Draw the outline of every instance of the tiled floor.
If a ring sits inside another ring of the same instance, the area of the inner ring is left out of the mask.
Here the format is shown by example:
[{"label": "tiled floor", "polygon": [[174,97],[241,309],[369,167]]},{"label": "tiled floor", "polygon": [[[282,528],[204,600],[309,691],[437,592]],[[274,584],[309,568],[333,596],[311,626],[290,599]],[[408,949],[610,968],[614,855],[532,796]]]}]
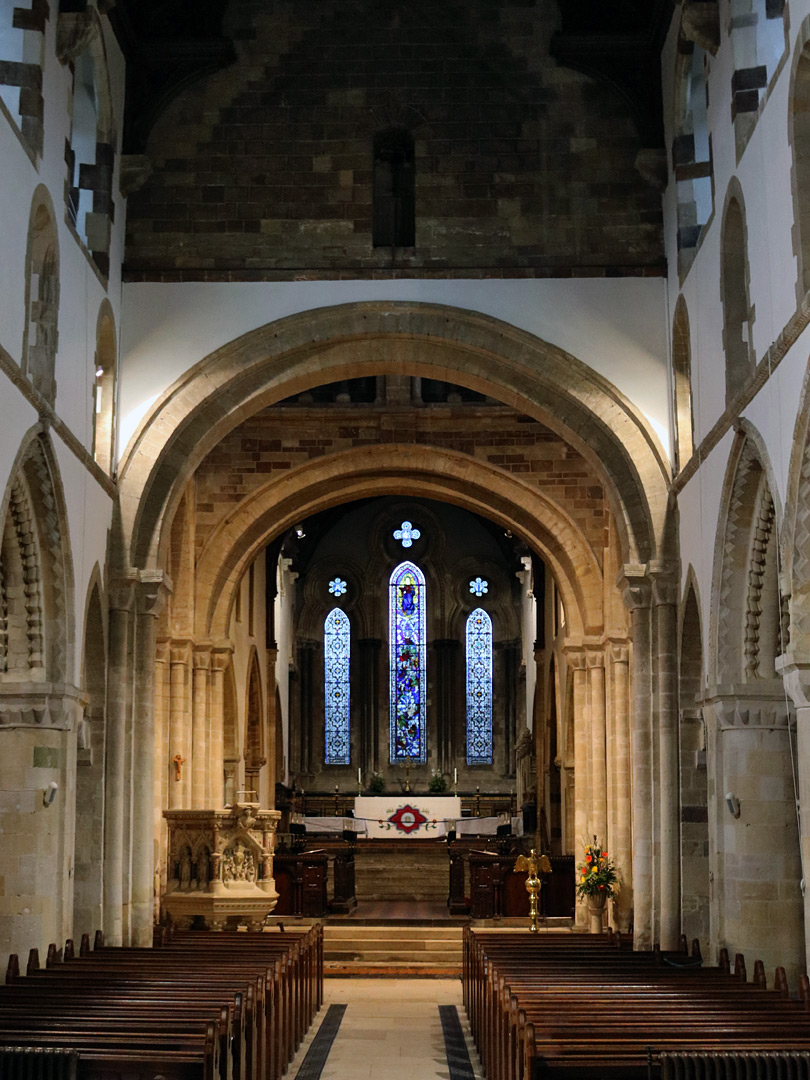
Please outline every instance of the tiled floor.
[{"label": "tiled floor", "polygon": [[471,1039],[461,1000],[461,984],[459,980],[429,979],[353,979],[326,979],[324,1005],[284,1079],[294,1079],[328,1006],[334,1003],[344,1003],[348,1005],[322,1074],[322,1080],[448,1080],[450,1074],[447,1062],[438,1005],[456,1004],[466,1035],[475,1077],[480,1079],[482,1072]]}]

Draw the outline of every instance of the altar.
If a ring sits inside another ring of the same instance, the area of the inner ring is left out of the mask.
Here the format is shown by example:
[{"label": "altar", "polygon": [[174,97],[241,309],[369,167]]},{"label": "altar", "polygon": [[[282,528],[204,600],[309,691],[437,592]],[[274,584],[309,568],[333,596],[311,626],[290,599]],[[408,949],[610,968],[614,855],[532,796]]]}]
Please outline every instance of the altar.
[{"label": "altar", "polygon": [[354,806],[354,821],[359,825],[364,822],[366,835],[372,838],[395,839],[399,837],[426,839],[443,837],[453,830],[461,816],[461,798],[454,796],[441,796],[401,794],[377,796],[357,796]]}]

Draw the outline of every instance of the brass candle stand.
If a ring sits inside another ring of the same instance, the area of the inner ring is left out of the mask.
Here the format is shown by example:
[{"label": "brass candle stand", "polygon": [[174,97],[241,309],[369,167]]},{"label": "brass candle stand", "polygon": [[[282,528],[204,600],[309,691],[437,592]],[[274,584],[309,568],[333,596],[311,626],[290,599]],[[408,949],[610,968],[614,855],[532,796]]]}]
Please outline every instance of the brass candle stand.
[{"label": "brass candle stand", "polygon": [[516,860],[514,872],[526,871],[528,876],[525,883],[525,887],[530,896],[530,933],[538,933],[538,899],[543,882],[537,872],[544,874],[553,872],[550,862],[546,855],[537,855],[536,850],[532,848],[529,856],[521,855]]}]

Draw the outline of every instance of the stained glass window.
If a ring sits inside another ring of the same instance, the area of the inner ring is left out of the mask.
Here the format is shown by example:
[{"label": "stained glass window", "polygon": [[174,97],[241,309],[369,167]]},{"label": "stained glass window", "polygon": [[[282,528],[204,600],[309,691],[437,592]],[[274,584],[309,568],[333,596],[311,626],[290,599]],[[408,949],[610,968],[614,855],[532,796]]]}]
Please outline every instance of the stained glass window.
[{"label": "stained glass window", "polygon": [[324,627],[325,699],[325,764],[330,765],[350,765],[350,626],[348,617],[340,608],[335,608],[326,617]]},{"label": "stained glass window", "polygon": [[409,758],[422,762],[426,761],[426,735],[425,718],[426,696],[426,591],[424,575],[415,564],[405,561],[395,568],[389,580],[390,741],[390,762],[395,763]]},{"label": "stained glass window", "polygon": [[488,614],[481,608],[477,608],[468,617],[466,627],[467,703],[467,764],[493,764],[492,730],[492,623]]}]

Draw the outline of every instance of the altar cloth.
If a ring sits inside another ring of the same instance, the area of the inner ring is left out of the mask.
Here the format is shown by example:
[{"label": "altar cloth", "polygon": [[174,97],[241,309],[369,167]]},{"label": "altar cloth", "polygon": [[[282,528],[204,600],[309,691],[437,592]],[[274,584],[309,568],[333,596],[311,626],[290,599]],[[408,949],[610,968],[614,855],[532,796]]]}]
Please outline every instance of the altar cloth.
[{"label": "altar cloth", "polygon": [[393,839],[398,837],[435,838],[445,835],[461,817],[461,798],[454,796],[411,796],[407,793],[399,796],[358,796],[355,800],[354,814],[356,820],[366,822],[368,837]]}]

